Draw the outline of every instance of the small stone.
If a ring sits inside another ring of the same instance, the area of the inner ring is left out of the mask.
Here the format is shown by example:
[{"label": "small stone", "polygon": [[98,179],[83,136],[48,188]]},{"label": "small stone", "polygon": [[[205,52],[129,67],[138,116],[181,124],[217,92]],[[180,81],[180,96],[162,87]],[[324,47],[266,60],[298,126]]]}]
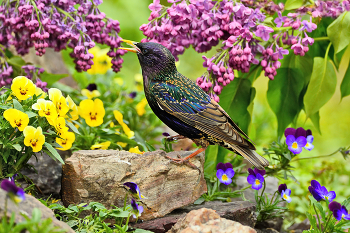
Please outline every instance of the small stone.
[{"label": "small stone", "polygon": [[[54,212],[43,204],[33,196],[25,194],[25,199],[17,205],[9,199],[7,201],[7,215],[9,218],[14,211],[15,215],[15,223],[23,222],[26,219],[20,214],[22,213],[26,215],[30,218],[32,217],[32,212],[34,208],[38,208],[41,211],[42,215],[41,219],[48,219],[48,218],[52,219],[52,224],[60,229],[64,229],[68,233],[74,233],[75,231],[68,226],[67,223],[58,220],[55,216]],[[7,194],[4,190],[0,189],[0,203],[0,219],[2,219],[4,215],[5,202],[5,198],[7,198]]]},{"label": "small stone", "polygon": [[222,218],[213,210],[204,208],[198,210],[194,210],[188,213],[184,218],[179,220],[168,233],[194,233],[209,232],[232,233],[257,233],[253,228],[240,224],[240,223]]},{"label": "small stone", "polygon": [[[204,156],[204,152],[189,160],[200,169],[200,171],[185,164],[177,164],[166,158],[165,155],[176,158],[178,154],[183,157],[187,156],[191,152],[183,151],[166,153],[160,150],[151,152],[147,152],[141,155],[132,153],[126,151],[106,150],[89,151],[87,150],[74,152],[72,156],[66,160],[63,166],[62,189],[62,200],[65,206],[71,204],[88,203],[93,201],[101,203],[108,209],[112,204],[121,207],[124,205],[124,198],[127,190],[122,184],[126,182],[134,182],[139,186],[141,193],[148,199],[142,199],[141,204],[145,210],[139,219],[146,220],[162,217],[176,209],[191,204],[207,191],[206,183],[203,176]],[[130,203],[131,197],[129,197],[128,203]]]}]

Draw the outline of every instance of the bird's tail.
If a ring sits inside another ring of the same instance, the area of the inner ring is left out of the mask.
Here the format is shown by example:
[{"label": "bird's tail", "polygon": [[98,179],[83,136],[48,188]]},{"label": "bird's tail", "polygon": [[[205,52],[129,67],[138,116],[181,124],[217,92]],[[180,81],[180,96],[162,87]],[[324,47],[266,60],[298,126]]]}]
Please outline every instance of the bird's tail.
[{"label": "bird's tail", "polygon": [[254,166],[257,168],[262,169],[263,169],[269,165],[269,163],[265,158],[261,156],[254,150],[247,148],[242,147],[235,145],[231,145],[232,149],[238,153],[246,159]]}]

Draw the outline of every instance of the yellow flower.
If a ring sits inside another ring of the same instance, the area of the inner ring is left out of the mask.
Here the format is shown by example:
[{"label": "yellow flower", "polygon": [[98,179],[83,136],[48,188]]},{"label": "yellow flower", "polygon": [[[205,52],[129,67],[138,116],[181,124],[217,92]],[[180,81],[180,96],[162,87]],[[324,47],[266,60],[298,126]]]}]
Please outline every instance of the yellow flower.
[{"label": "yellow flower", "polygon": [[135,106],[138,115],[140,116],[144,115],[146,111],[145,110],[146,104],[147,106],[147,102],[146,98],[143,98],[136,106],[136,108]]},{"label": "yellow flower", "polygon": [[107,147],[109,147],[111,143],[110,141],[105,141],[107,142],[104,142],[97,144],[91,146],[91,150],[105,150],[109,148]]},{"label": "yellow flower", "polygon": [[98,126],[102,124],[103,122],[103,118],[105,114],[105,110],[103,104],[103,102],[99,99],[95,99],[94,101],[90,99],[85,99],[80,102],[79,109],[79,113],[82,118],[84,118],[87,124],[92,127]]},{"label": "yellow flower", "polygon": [[46,97],[46,93],[41,89],[42,88],[36,87],[36,90],[35,95],[38,96],[41,94],[43,94],[39,97],[42,99],[44,99]]},{"label": "yellow flower", "polygon": [[75,140],[75,134],[72,132],[67,131],[63,131],[63,132],[58,135],[62,138],[60,138],[56,137],[56,142],[63,148],[56,148],[56,149],[64,151],[69,149],[71,148],[73,143]]},{"label": "yellow flower", "polygon": [[25,137],[24,140],[24,144],[27,146],[31,146],[33,150],[33,152],[37,152],[41,150],[42,148],[42,146],[45,142],[45,137],[42,132],[42,128],[40,126],[37,128],[35,128],[31,126],[26,126],[23,132],[23,133]]},{"label": "yellow flower", "polygon": [[[76,105],[69,95],[66,98],[66,100],[68,104],[70,110],[71,120],[77,120],[79,117],[78,107]],[[68,117],[67,115],[66,118]]]},{"label": "yellow flower", "polygon": [[124,132],[128,137],[128,138],[132,138],[134,135],[134,131],[131,131],[129,127],[123,122],[123,117],[122,113],[117,110],[114,110],[113,113],[115,117],[115,118],[122,127]]},{"label": "yellow flower", "polygon": [[53,125],[59,134],[60,133],[61,133],[65,131],[68,131],[68,127],[66,125],[65,118],[61,117],[56,118],[54,121],[54,125]]},{"label": "yellow flower", "polygon": [[101,95],[99,91],[97,90],[95,90],[91,91],[87,89],[82,89],[81,92],[82,95],[88,97],[86,98],[91,99],[95,97],[99,97]]},{"label": "yellow flower", "polygon": [[90,53],[94,55],[93,61],[94,63],[91,67],[87,72],[90,74],[105,74],[111,67],[111,62],[112,58],[107,55],[108,50],[109,51],[108,47],[107,49],[100,49],[97,45],[89,50],[89,54]]},{"label": "yellow flower", "polygon": [[38,99],[37,102],[38,103],[33,104],[32,108],[39,111],[39,115],[41,116],[45,116],[49,123],[53,126],[54,122],[58,116],[57,114],[56,107],[52,101],[42,99]]},{"label": "yellow flower", "polygon": [[129,152],[138,154],[142,154],[145,152],[141,152],[138,147],[138,146],[132,148],[131,149],[130,147]]},{"label": "yellow flower", "polygon": [[64,97],[59,89],[55,88],[50,88],[48,91],[49,95],[49,99],[53,102],[56,107],[56,110],[58,114],[58,116],[60,116],[64,117],[69,110],[66,99]]},{"label": "yellow flower", "polygon": [[126,147],[127,145],[127,143],[123,142],[117,142],[117,145],[120,145],[122,147]]},{"label": "yellow flower", "polygon": [[29,118],[27,114],[20,111],[16,109],[7,109],[3,114],[4,118],[8,121],[9,121],[11,125],[13,128],[18,127],[19,131],[23,131],[26,126],[27,126],[29,122]]},{"label": "yellow flower", "polygon": [[15,78],[14,78],[12,82],[11,89],[15,95],[19,100],[25,100],[34,95],[36,91],[36,87],[33,82],[24,76],[19,76]]}]

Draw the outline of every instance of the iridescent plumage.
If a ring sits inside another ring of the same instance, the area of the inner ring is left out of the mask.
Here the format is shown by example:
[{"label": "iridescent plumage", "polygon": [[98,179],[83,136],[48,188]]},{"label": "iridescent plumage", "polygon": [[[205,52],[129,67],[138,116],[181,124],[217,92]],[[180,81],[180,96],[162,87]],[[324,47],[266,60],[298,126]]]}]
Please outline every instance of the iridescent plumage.
[{"label": "iridescent plumage", "polygon": [[158,117],[169,127],[181,135],[192,139],[196,144],[205,148],[210,144],[217,144],[237,153],[241,155],[245,158],[253,165],[259,168],[268,166],[268,161],[255,152],[255,147],[250,141],[246,134],[236,125],[225,111],[205,92],[191,80],[186,77],[177,71],[174,58],[168,49],[162,45],[156,43],[149,42],[145,43],[136,43],[132,44],[134,48],[129,50],[137,53],[142,70],[146,98],[151,108]]}]

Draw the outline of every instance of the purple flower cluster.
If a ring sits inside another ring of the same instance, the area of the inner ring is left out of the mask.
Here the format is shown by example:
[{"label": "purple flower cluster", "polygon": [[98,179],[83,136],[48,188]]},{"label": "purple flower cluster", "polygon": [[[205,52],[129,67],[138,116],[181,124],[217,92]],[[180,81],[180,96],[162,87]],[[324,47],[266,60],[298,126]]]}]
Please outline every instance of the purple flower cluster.
[{"label": "purple flower cluster", "polygon": [[[13,68],[6,62],[5,56],[0,49],[0,61],[2,60],[4,60],[4,63],[2,63],[0,62],[0,87],[11,84],[12,83],[12,79],[11,76],[13,72]],[[0,35],[0,41],[1,39],[1,33]]]},{"label": "purple flower cluster", "polygon": [[297,12],[301,12],[302,13],[307,12],[311,12],[313,18],[314,17],[329,17],[336,18],[342,13],[345,11],[350,11],[350,2],[349,0],[337,1],[325,1],[319,0],[314,2],[314,7],[302,7],[298,9],[297,8]]},{"label": "purple flower cluster", "polygon": [[197,79],[197,85],[210,94],[213,99],[218,102],[222,89],[234,79],[233,70],[248,72],[252,64],[261,64],[266,76],[273,79],[281,65],[280,61],[288,52],[285,46],[291,46],[295,54],[303,56],[308,50],[308,45],[313,44],[313,39],[307,36],[306,32],[310,32],[317,27],[312,21],[301,20],[303,13],[288,14],[288,16],[282,16],[279,10],[283,10],[283,5],[274,5],[270,10],[278,11],[279,15],[275,20],[277,28],[272,28],[263,24],[266,15],[255,5],[255,9],[230,0],[215,1],[211,0],[193,0],[189,1],[179,0],[167,0],[173,4],[169,7],[162,6],[159,0],[154,0],[148,8],[152,11],[148,24],[143,24],[140,29],[148,39],[141,40],[144,42],[149,41],[161,43],[169,49],[176,59],[191,45],[199,53],[209,51],[222,40],[222,45],[217,54],[210,58],[203,56],[204,61],[203,66],[207,68],[207,72]]},{"label": "purple flower cluster", "polygon": [[348,212],[347,208],[343,205],[342,205],[339,203],[334,201],[329,204],[329,211],[330,209],[333,213],[334,218],[338,220],[339,222],[343,217],[346,220],[350,220],[350,214]]},{"label": "purple flower cluster", "polygon": [[32,65],[26,65],[21,67],[26,74],[25,76],[30,79],[33,79],[34,75],[36,78],[35,77],[36,82],[35,85],[40,88],[44,91],[46,92],[48,91],[47,84],[47,83],[40,80],[41,79],[37,77],[46,70],[42,69],[44,68],[39,68]]},{"label": "purple flower cluster", "polygon": [[[16,1],[4,0],[0,7],[0,43],[6,47],[14,46],[18,54],[23,55],[29,52],[29,48],[34,47],[38,56],[45,54],[45,50],[49,47],[59,51],[68,47],[73,49],[71,55],[74,59],[77,71],[85,71],[91,68],[93,55],[88,52],[89,49],[95,46],[95,42],[108,45],[111,49],[108,55],[112,57],[113,69],[117,72],[120,70],[123,60],[119,57],[126,52],[122,50],[117,50],[120,44],[120,38],[118,34],[120,31],[119,22],[116,20],[109,19],[98,9],[98,5],[103,2],[96,0],[92,1],[80,0],[38,0],[30,1],[20,0]],[[2,70],[8,66],[2,64]]]},{"label": "purple flower cluster", "polygon": [[301,127],[297,129],[291,128],[287,128],[284,133],[286,138],[286,144],[288,145],[288,149],[294,154],[298,154],[302,152],[302,148],[304,148],[310,151],[315,147],[312,145],[314,137],[313,138],[312,133],[310,129],[306,130]]}]

